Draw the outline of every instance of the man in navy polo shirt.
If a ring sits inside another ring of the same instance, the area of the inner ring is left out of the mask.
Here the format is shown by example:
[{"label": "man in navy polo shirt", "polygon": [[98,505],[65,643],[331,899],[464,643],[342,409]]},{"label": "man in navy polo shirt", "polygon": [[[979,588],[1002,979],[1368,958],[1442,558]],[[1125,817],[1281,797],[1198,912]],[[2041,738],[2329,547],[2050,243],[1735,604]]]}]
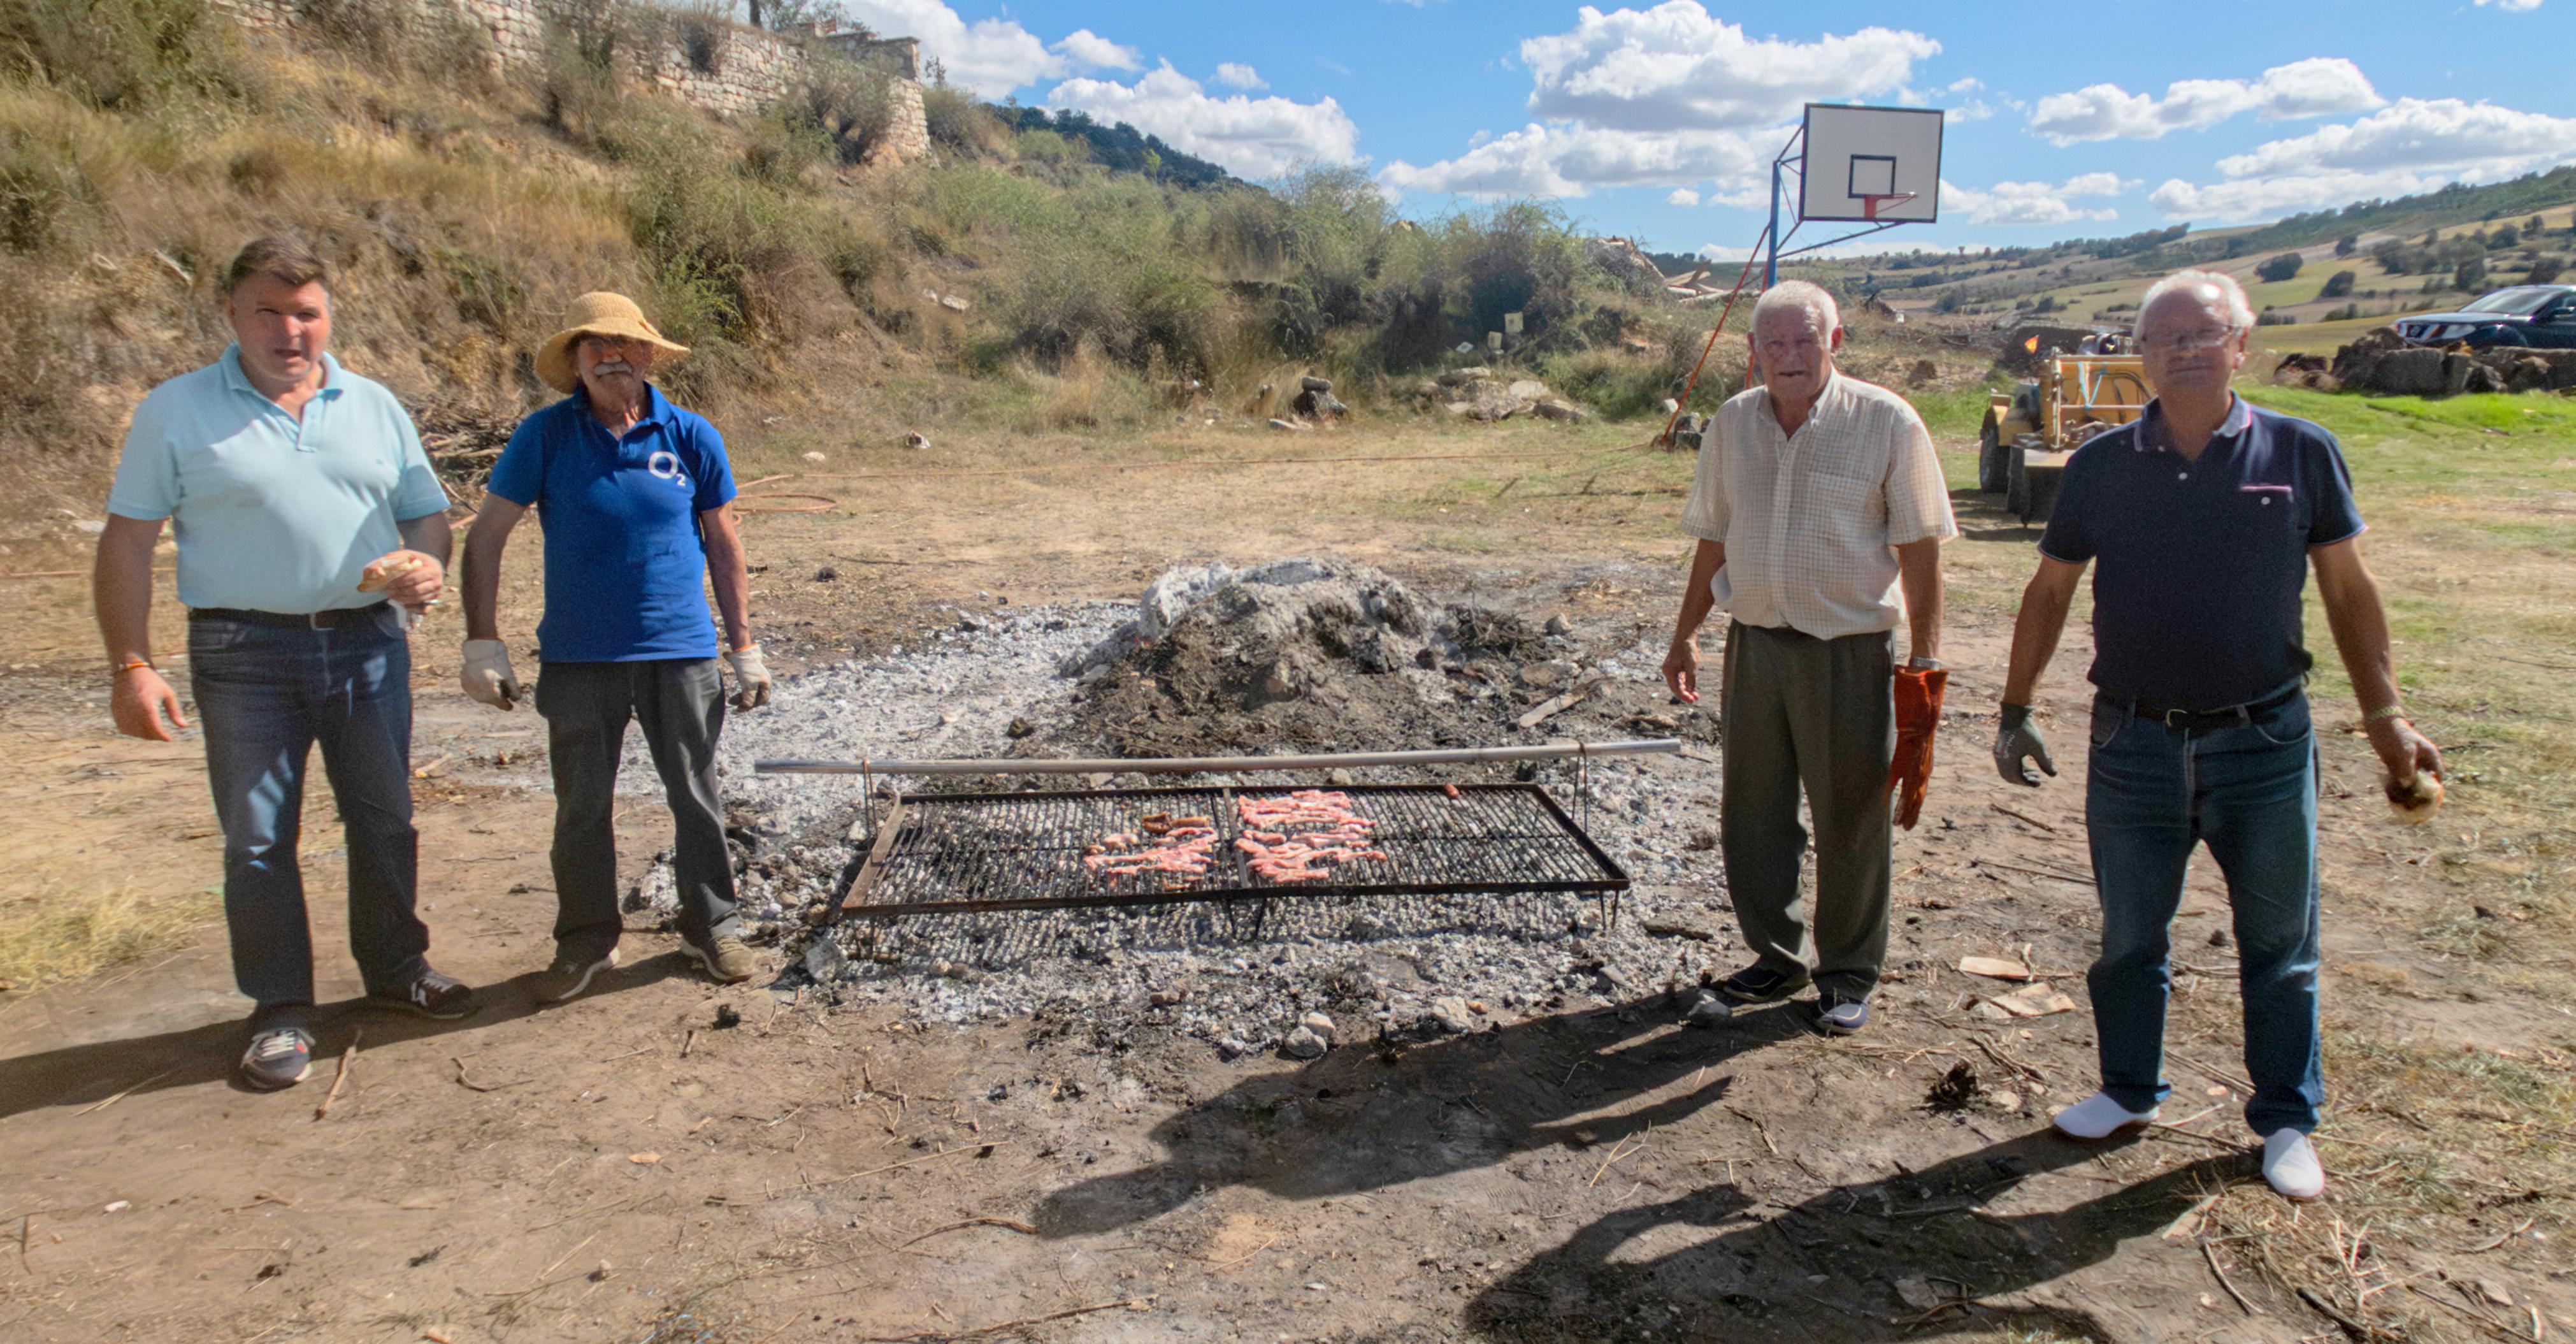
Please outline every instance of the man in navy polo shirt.
[{"label": "man in navy polo shirt", "polygon": [[538,349],[535,371],[568,396],[525,419],[498,460],[466,542],[463,589],[468,632],[462,681],[469,696],[508,711],[522,698],[496,624],[499,575],[506,539],[527,508],[536,507],[546,535],[537,710],[546,718],[557,811],[551,859],[558,900],[555,959],[536,985],[541,1002],[568,1001],[614,964],[621,927],[613,828],[615,783],[628,721],[639,721],[674,814],[678,923],[684,948],[718,982],[740,982],[753,974],[753,956],[741,940],[713,757],[726,709],[705,582],[711,577],[742,710],[765,704],[772,682],[748,630],[748,572],[730,500],[736,492],[721,437],[706,419],[673,405],[645,379],[657,363],[683,354],[624,296],[594,292],[576,300],[561,330]]},{"label": "man in navy polo shirt", "polygon": [[2162,1075],[2170,931],[2193,850],[2205,842],[2227,881],[2240,960],[2251,1128],[2264,1139],[2263,1174],[2281,1194],[2305,1201],[2323,1192],[2323,1174],[2309,1140],[2323,1096],[2318,1013],[2317,751],[2304,684],[2312,661],[2303,644],[2302,589],[2312,564],[2332,633],[2358,697],[2370,742],[2392,782],[2440,772],[2439,751],[2403,715],[2380,594],[2358,551],[2362,524],[2336,440],[2319,425],[2251,407],[2231,391],[2254,319],[2241,286],[2224,274],[2186,269],[2148,289],[2136,333],[2154,397],[2138,422],[2094,437],[2070,459],[2017,620],[1994,760],[2006,781],[2038,786],[2024,760],[2055,774],[2030,708],[2086,564],[2096,562],[2087,830],[2103,917],[2103,951],[2090,972],[2103,1090],[2055,1117],[2061,1133],[2092,1140],[2153,1122],[2170,1087]]}]

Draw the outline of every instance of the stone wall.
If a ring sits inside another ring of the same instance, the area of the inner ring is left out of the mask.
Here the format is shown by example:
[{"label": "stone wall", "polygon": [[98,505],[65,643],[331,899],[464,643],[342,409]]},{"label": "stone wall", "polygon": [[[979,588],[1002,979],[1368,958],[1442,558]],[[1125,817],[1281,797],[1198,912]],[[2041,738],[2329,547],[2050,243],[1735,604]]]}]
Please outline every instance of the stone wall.
[{"label": "stone wall", "polygon": [[[674,10],[659,10],[664,35],[657,52],[629,53],[628,76],[700,109],[726,116],[752,114],[789,94],[812,59],[803,40]],[[930,149],[915,39],[876,39],[865,33],[817,33],[815,37],[848,58],[887,74],[894,118],[881,159],[907,163],[927,157]],[[445,9],[486,35],[492,60],[502,69],[536,68],[544,63],[550,25],[557,16],[574,16],[579,0],[409,0],[423,9]],[[211,0],[214,5],[253,29],[290,34],[306,26],[309,0]],[[400,0],[338,0],[342,3],[394,3]]]}]

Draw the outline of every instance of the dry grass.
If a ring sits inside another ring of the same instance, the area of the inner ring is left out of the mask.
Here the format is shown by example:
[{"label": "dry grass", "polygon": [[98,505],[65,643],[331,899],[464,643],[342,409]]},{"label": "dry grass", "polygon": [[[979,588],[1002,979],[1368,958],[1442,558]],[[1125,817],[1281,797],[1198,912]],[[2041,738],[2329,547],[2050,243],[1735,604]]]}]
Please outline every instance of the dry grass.
[{"label": "dry grass", "polygon": [[197,928],[220,915],[220,898],[211,891],[148,896],[130,883],[99,884],[57,879],[0,898],[0,980],[13,981],[20,992],[50,982],[77,979],[192,943]]}]

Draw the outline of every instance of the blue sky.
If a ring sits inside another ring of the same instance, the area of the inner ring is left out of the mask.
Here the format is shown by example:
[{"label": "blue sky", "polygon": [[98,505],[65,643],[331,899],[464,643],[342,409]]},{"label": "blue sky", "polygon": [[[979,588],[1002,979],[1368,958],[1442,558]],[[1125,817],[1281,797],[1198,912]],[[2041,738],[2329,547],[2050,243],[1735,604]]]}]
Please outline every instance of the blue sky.
[{"label": "blue sky", "polygon": [[1887,243],[2005,245],[2191,223],[2210,227],[2576,162],[2576,0],[2445,0],[2432,4],[2168,3],[2097,0],[2061,7],[1990,4],[1574,4],[1543,0],[1320,0],[1298,4],[1157,0],[850,0],[849,12],[883,33],[916,35],[957,81],[992,99],[1080,109],[1129,123],[1256,180],[1303,162],[1359,164],[1416,216],[1501,196],[1550,198],[1591,227],[1667,251],[1745,248],[1759,232],[1768,165],[1808,100],[1945,107],[1942,221],[1889,234]]}]

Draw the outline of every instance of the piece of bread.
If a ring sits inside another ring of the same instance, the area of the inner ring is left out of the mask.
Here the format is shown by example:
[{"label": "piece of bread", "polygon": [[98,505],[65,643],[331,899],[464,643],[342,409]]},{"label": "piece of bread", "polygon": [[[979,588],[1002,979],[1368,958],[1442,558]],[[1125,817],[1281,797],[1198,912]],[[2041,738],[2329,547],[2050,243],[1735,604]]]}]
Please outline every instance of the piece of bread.
[{"label": "piece of bread", "polygon": [[2384,793],[2397,819],[2408,824],[2428,823],[2443,804],[2444,792],[2441,780],[2431,774],[2419,772],[2411,780],[2401,781],[2391,779],[2384,781]]},{"label": "piece of bread", "polygon": [[382,560],[370,563],[363,571],[358,591],[368,593],[379,592],[388,587],[394,579],[419,567],[423,557],[406,554],[389,562]]}]

